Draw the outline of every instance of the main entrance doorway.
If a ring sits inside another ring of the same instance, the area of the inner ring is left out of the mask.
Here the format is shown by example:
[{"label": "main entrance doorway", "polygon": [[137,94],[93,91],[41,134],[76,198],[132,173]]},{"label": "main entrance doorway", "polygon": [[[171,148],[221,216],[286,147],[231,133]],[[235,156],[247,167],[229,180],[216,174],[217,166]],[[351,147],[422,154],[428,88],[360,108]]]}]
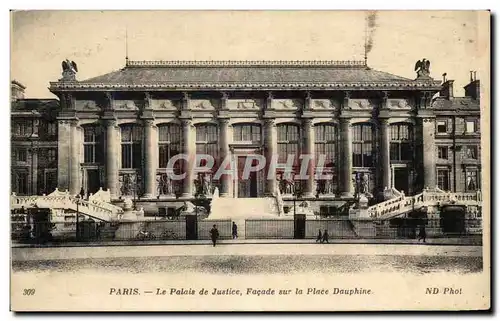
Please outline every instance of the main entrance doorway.
[{"label": "main entrance doorway", "polygon": [[394,174],[394,187],[399,191],[404,191],[405,195],[409,195],[409,172],[407,168],[394,168],[393,172]]},{"label": "main entrance doorway", "polygon": [[[237,192],[238,198],[253,198],[258,197],[258,187],[257,172],[251,172],[245,176],[244,173],[245,164],[248,156],[237,156],[237,166],[238,170],[237,185]],[[254,158],[252,166],[255,166],[257,161]]]},{"label": "main entrance doorway", "polygon": [[87,188],[86,192],[90,195],[90,193],[94,194],[98,191],[101,186],[100,181],[100,174],[98,169],[87,169],[87,184],[86,188]]}]

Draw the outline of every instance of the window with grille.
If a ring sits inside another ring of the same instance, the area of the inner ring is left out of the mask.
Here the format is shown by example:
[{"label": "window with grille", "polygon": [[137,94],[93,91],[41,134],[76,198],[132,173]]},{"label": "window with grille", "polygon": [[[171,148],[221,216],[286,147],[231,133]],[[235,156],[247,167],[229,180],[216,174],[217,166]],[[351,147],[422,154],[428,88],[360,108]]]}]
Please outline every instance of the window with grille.
[{"label": "window with grille", "polygon": [[[218,157],[218,129],[216,125],[212,124],[201,124],[196,126],[196,154],[203,154],[212,156],[214,158],[214,162],[217,163]],[[206,162],[202,161],[200,166],[205,166]]]},{"label": "window with grille", "polygon": [[143,130],[141,126],[135,125],[125,125],[121,127],[121,136],[122,158],[122,168],[127,169],[133,168],[137,169],[141,168],[142,160],[142,150]]},{"label": "window with grille", "polygon": [[32,120],[24,119],[19,119],[14,122],[13,131],[14,131],[14,135],[19,136],[29,136],[32,134],[33,128],[33,122]]},{"label": "window with grille", "polygon": [[450,173],[449,169],[438,169],[437,172],[437,182],[438,188],[445,191],[449,191],[450,183]]},{"label": "window with grille", "polygon": [[356,124],[352,126],[353,136],[353,167],[370,167],[374,166],[373,147],[374,149],[373,138],[373,124]]},{"label": "window with grille", "polygon": [[100,126],[85,126],[84,129],[84,163],[99,163],[103,162],[104,151],[103,148],[103,134]]},{"label": "window with grille", "polygon": [[479,189],[478,184],[479,184],[478,179],[478,171],[475,169],[471,170],[466,170],[466,191],[475,191]]},{"label": "window with grille", "polygon": [[167,168],[168,162],[172,157],[182,152],[182,144],[181,140],[182,136],[181,131],[181,126],[174,124],[167,124],[163,125],[158,125],[158,135],[159,143],[158,147],[159,151],[159,168]]},{"label": "window with grille", "polygon": [[335,157],[336,141],[336,129],[334,125],[330,124],[320,124],[314,126],[315,138],[315,163],[317,164],[319,159],[322,154],[325,161],[325,167],[334,167],[336,161]]},{"label": "window with grille", "polygon": [[412,143],[412,127],[408,124],[390,124],[390,155],[391,161],[408,161],[412,160],[413,156]]},{"label": "window with grille", "polygon": [[57,149],[55,148],[49,148],[44,150],[43,151],[43,155],[45,159],[45,164],[46,162],[47,167],[53,167],[57,166]]},{"label": "window with grille", "polygon": [[295,155],[296,159],[298,158],[298,154],[300,150],[299,141],[300,141],[299,134],[299,127],[294,124],[277,124],[278,140],[278,161],[281,163],[286,163],[288,155]]},{"label": "window with grille", "polygon": [[233,127],[233,141],[238,142],[254,142],[259,143],[261,140],[261,126],[257,124],[234,124]]}]

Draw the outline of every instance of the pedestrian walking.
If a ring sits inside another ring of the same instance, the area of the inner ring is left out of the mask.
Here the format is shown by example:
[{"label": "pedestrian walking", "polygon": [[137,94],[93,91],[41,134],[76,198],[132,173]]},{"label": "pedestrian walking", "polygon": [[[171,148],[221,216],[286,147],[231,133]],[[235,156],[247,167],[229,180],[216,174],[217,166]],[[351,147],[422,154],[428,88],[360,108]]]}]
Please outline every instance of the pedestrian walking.
[{"label": "pedestrian walking", "polygon": [[423,240],[424,244],[426,241],[426,233],[425,226],[423,223],[420,227],[419,231],[418,240],[418,241]]},{"label": "pedestrian walking", "polygon": [[329,243],[328,237],[329,237],[327,229],[325,229],[323,233],[323,234],[322,238],[321,243]]},{"label": "pedestrian walking", "polygon": [[322,240],[322,233],[320,228],[318,231],[317,240],[316,238],[316,243],[321,242]]},{"label": "pedestrian walking", "polygon": [[239,228],[237,226],[234,221],[232,224],[232,238],[234,239],[238,238],[238,233],[237,229]]},{"label": "pedestrian walking", "polygon": [[210,230],[210,234],[212,242],[214,247],[216,246],[216,243],[219,236],[219,233],[217,228],[215,224],[214,224],[212,229]]}]

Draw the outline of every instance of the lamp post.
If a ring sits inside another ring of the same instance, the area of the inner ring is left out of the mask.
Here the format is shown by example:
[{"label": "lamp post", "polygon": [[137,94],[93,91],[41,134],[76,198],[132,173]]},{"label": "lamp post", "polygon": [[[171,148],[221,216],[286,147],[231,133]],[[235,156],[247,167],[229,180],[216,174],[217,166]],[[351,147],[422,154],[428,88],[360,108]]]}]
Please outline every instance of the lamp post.
[{"label": "lamp post", "polygon": [[75,197],[76,199],[76,239],[78,242],[79,238],[79,211],[80,195],[76,195]]}]

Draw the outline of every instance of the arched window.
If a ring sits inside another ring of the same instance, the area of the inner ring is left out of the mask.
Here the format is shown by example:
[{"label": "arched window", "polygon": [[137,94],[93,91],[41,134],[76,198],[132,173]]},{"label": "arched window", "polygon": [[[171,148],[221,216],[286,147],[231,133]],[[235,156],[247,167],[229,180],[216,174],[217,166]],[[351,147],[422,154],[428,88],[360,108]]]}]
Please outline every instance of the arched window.
[{"label": "arched window", "polygon": [[260,143],[261,139],[261,126],[258,124],[234,124],[233,127],[233,141],[238,142],[251,142]]},{"label": "arched window", "polygon": [[196,126],[196,154],[204,154],[209,155],[213,157],[216,163],[218,159],[218,129],[216,125],[212,124],[201,124]]},{"label": "arched window", "polygon": [[133,168],[137,169],[141,168],[142,158],[142,151],[143,129],[141,126],[135,125],[122,125],[121,130],[122,168],[127,169]]},{"label": "arched window", "polygon": [[412,129],[411,125],[407,124],[390,124],[390,157],[391,161],[408,161],[412,160],[413,156],[412,145]]},{"label": "arched window", "polygon": [[168,161],[174,156],[182,152],[181,133],[181,127],[176,124],[167,124],[158,126],[159,147],[159,168],[167,168]]},{"label": "arched window", "polygon": [[83,126],[84,136],[84,163],[90,163],[88,164],[97,163],[103,163],[104,152],[103,133],[100,126],[93,125]]},{"label": "arched window", "polygon": [[278,160],[280,163],[284,163],[287,161],[288,155],[294,155],[298,158],[298,153],[300,149],[299,142],[299,129],[298,125],[292,124],[278,124],[277,127],[278,137],[277,141],[278,147]]},{"label": "arched window", "polygon": [[324,167],[334,167],[336,160],[336,129],[334,125],[330,124],[319,124],[314,126],[315,136],[315,163],[317,164],[322,154],[325,159]]},{"label": "arched window", "polygon": [[365,123],[363,124],[355,124],[352,126],[353,140],[352,144],[353,150],[353,167],[374,167],[373,147],[374,149],[373,138],[373,128],[372,124]]}]

